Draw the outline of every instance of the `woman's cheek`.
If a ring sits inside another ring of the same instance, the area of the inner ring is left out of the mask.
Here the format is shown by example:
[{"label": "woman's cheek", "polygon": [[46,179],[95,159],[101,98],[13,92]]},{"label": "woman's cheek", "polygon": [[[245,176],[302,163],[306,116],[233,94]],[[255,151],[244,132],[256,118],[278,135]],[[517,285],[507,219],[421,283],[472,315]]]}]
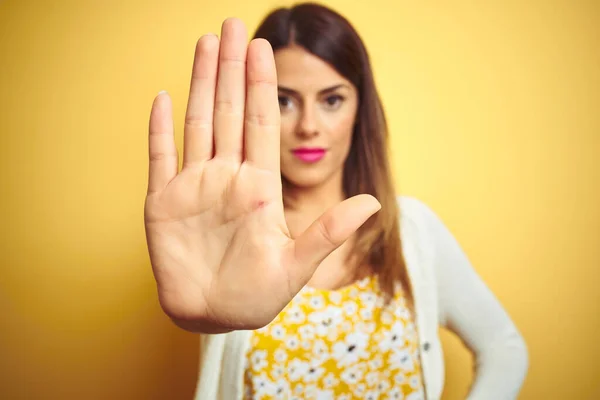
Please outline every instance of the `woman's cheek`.
[{"label": "woman's cheek", "polygon": [[292,119],[288,117],[282,115],[281,119],[280,132],[280,144],[282,152],[284,149],[289,147],[294,135],[293,131],[294,123]]},{"label": "woman's cheek", "polygon": [[346,152],[346,147],[349,147],[350,145],[353,132],[354,119],[352,115],[348,116],[344,115],[339,117],[335,123],[331,125],[330,132],[334,133],[332,135],[337,147],[344,152]]}]

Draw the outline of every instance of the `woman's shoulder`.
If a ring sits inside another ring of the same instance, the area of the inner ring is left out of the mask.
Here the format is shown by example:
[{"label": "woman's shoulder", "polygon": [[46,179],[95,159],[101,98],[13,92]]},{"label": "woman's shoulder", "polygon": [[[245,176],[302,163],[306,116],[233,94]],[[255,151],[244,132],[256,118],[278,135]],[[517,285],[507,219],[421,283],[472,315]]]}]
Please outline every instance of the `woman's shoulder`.
[{"label": "woman's shoulder", "polygon": [[435,243],[447,241],[449,231],[446,225],[434,210],[425,202],[413,196],[400,195],[396,197],[399,208],[400,228],[405,238],[410,240],[413,239],[417,241],[419,245],[432,245]]},{"label": "woman's shoulder", "polygon": [[423,201],[415,197],[406,195],[398,195],[396,198],[400,214],[400,219],[402,224],[414,224],[418,225],[431,223],[431,221],[437,219],[437,217],[433,210]]}]

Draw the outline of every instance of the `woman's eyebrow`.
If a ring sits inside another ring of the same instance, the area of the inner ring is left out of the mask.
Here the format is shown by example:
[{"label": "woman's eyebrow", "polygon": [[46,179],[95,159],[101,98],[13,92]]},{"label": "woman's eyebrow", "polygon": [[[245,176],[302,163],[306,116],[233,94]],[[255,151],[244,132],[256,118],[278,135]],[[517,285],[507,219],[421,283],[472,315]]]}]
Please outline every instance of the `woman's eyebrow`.
[{"label": "woman's eyebrow", "polygon": [[[334,91],[342,87],[348,87],[348,85],[344,84],[339,84],[320,90],[318,94],[320,95]],[[295,90],[282,86],[278,86],[279,91],[282,92],[292,95],[298,96],[300,94]]]}]

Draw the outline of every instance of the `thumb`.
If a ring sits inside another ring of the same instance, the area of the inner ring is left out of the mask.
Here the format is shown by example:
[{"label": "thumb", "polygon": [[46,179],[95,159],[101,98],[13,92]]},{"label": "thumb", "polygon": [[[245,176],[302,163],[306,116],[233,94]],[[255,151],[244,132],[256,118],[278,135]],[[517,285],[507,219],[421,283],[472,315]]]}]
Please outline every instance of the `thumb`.
[{"label": "thumb", "polygon": [[364,223],[381,208],[381,204],[371,195],[362,194],[349,198],[328,210],[322,216],[312,223],[306,231],[294,241],[294,250],[295,262],[291,264],[296,266],[297,282],[308,282],[319,265],[328,255],[340,246]]}]

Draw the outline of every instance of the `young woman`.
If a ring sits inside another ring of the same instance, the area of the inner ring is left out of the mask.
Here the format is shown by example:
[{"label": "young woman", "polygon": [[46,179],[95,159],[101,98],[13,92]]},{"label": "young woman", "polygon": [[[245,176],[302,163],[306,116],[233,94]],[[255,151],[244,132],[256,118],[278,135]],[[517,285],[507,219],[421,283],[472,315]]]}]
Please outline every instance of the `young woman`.
[{"label": "young woman", "polygon": [[245,25],[235,18],[224,21],[221,37],[206,34],[197,43],[184,131],[183,169],[178,170],[178,155],[174,144],[171,102],[167,94],[158,94],[151,110],[149,135],[150,169],[145,218],[148,246],[161,307],[180,328],[201,334],[200,374],[196,399],[439,399],[443,389],[444,367],[437,327],[445,326],[454,331],[475,354],[477,374],[468,399],[511,399],[517,396],[528,366],[526,347],[514,324],[482,280],[478,277],[455,239],[433,211],[416,198],[396,196],[386,155],[387,127],[366,50],[354,28],[340,15],[322,6],[304,4],[288,9],[278,9],[266,17],[248,46]]}]

